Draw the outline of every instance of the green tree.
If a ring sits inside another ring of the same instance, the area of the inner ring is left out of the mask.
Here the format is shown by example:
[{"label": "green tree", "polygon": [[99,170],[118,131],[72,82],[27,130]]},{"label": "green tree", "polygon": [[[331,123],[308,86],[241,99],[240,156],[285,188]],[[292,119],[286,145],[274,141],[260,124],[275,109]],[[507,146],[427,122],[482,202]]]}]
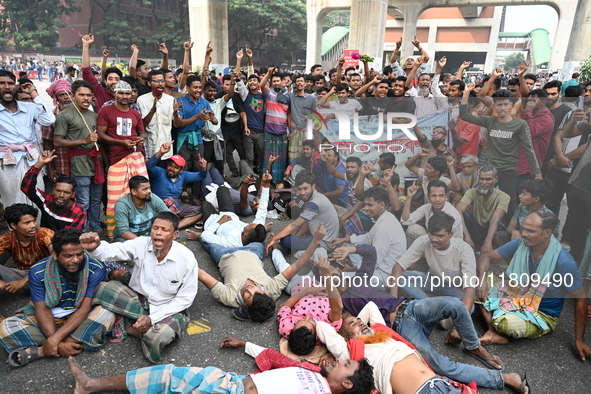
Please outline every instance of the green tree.
[{"label": "green tree", "polygon": [[31,49],[39,51],[44,51],[55,46],[58,39],[58,29],[67,25],[57,21],[62,15],[69,15],[74,12],[79,11],[79,7],[75,6],[75,0],[0,0],[0,7],[2,11],[0,15],[0,45],[9,45],[18,50],[23,49]]},{"label": "green tree", "polygon": [[524,56],[522,52],[517,52],[508,56],[506,59],[504,67],[505,71],[507,71],[516,70],[521,64],[523,59],[524,60],[525,60]]},{"label": "green tree", "polygon": [[591,55],[589,58],[581,62],[578,67],[577,66],[575,70],[579,72],[580,76],[579,81],[586,82],[591,82]]},{"label": "green tree", "polygon": [[323,33],[329,29],[336,26],[341,26],[349,28],[350,24],[350,10],[344,10],[340,11],[334,11],[327,14],[324,20],[322,29]]},{"label": "green tree", "polygon": [[256,57],[259,50],[265,46],[266,52],[263,60],[270,63],[279,64],[283,62],[291,62],[292,54],[304,48],[306,40],[306,16],[305,3],[298,0],[229,0],[228,6],[229,42],[230,51],[233,52],[237,45],[242,42],[248,43]]}]

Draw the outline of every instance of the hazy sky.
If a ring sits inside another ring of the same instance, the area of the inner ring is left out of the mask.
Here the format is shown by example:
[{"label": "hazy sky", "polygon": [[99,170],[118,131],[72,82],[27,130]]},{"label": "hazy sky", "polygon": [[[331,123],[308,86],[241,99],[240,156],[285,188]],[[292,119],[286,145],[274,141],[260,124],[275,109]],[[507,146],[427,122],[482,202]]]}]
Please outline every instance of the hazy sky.
[{"label": "hazy sky", "polygon": [[525,5],[523,6],[508,6],[507,9],[505,23],[505,32],[528,32],[536,28],[544,28],[549,31],[550,42],[553,43],[555,33],[558,20],[558,16],[556,12],[552,7],[545,5]]}]

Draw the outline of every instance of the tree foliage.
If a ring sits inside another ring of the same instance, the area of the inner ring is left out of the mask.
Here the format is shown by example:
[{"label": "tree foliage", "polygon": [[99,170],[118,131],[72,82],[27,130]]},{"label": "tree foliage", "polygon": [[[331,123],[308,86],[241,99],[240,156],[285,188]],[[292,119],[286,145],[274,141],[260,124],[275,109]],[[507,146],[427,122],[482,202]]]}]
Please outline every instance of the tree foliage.
[{"label": "tree foliage", "polygon": [[343,10],[339,11],[334,11],[327,14],[324,20],[322,29],[323,33],[329,29],[336,26],[341,26],[349,28],[350,24],[350,14],[351,14],[350,10]]},{"label": "tree foliage", "polygon": [[505,63],[504,67],[505,71],[509,71],[517,69],[521,64],[523,59],[524,60],[525,60],[524,56],[522,52],[515,52],[507,57]]},{"label": "tree foliage", "polygon": [[[266,47],[265,60],[270,63],[277,64],[284,62],[290,62],[293,53],[305,48],[306,38],[306,27],[307,23],[305,3],[298,0],[229,0],[228,4],[229,46],[231,52],[241,42],[247,42],[256,55],[261,48]],[[237,34],[233,34],[235,30]]]},{"label": "tree foliage", "polygon": [[0,6],[2,10],[0,14],[0,45],[13,46],[16,50],[25,49],[31,49],[39,51],[44,51],[55,46],[58,40],[58,29],[66,26],[65,24],[57,21],[62,15],[67,15],[79,11],[79,7],[75,6],[75,0],[0,0]]},{"label": "tree foliage", "polygon": [[591,82],[591,55],[589,58],[581,62],[577,68],[576,66],[576,71],[580,73],[580,79],[578,80],[585,82]]}]

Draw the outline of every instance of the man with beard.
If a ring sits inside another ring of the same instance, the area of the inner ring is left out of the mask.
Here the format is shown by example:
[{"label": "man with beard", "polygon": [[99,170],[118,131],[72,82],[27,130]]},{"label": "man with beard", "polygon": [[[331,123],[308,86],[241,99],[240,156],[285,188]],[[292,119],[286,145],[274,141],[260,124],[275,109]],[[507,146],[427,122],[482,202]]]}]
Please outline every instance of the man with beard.
[{"label": "man with beard", "polygon": [[7,206],[17,203],[30,203],[26,195],[19,192],[17,185],[21,182],[25,174],[37,158],[39,153],[35,145],[37,139],[36,124],[43,126],[48,126],[56,122],[53,113],[46,106],[32,83],[20,87],[31,95],[35,103],[16,102],[16,87],[14,74],[10,71],[0,70],[0,156],[2,160],[2,167],[0,171],[0,194],[3,204]]},{"label": "man with beard", "polygon": [[[164,93],[166,85],[165,73],[161,70],[153,70],[149,72],[147,79],[152,91],[150,94],[145,94],[138,97],[137,102],[140,108],[144,127],[146,134],[145,148],[146,152],[146,157],[152,157],[159,149],[161,145],[172,141],[171,131],[173,120],[173,113],[179,110],[180,105],[172,96]],[[171,151],[164,156],[164,160],[173,155]]]},{"label": "man with beard", "polygon": [[562,151],[562,138],[557,139],[556,135],[562,122],[565,117],[572,109],[570,106],[562,103],[561,98],[563,96],[561,88],[562,84],[560,81],[550,81],[543,86],[543,90],[547,93],[546,106],[550,111],[554,118],[554,125],[550,143],[546,154],[544,160],[542,168],[545,173],[549,174],[551,170],[548,167],[548,162],[556,156],[560,168],[563,166],[569,167],[571,161],[566,159],[565,155]]},{"label": "man with beard", "polygon": [[277,93],[277,102],[288,105],[291,115],[291,122],[289,126],[290,133],[289,137],[288,156],[290,163],[295,159],[302,156],[302,142],[306,139],[307,123],[307,118],[316,105],[316,101],[313,96],[305,92],[305,83],[306,77],[301,74],[293,76],[294,86],[294,92],[284,92],[283,90]]},{"label": "man with beard", "polygon": [[[293,360],[272,349],[266,349],[250,342],[230,336],[223,339],[220,348],[234,348],[243,347],[245,352],[254,358],[257,365],[262,372],[249,375],[241,375],[231,372],[225,372],[215,367],[198,368],[194,367],[177,367],[171,364],[135,370],[119,375],[106,378],[89,378],[74,358],[69,358],[69,367],[76,380],[75,394],[84,394],[107,390],[114,391],[129,391],[134,394],[148,390],[166,394],[176,392],[182,387],[183,391],[197,393],[210,393],[214,391],[220,393],[253,394],[267,392],[289,394],[311,393],[318,394],[369,394],[374,386],[372,368],[365,359],[359,361],[337,360],[332,364],[321,366]],[[183,376],[182,380],[175,379],[176,376]]]},{"label": "man with beard", "polygon": [[[438,85],[433,85],[431,75],[426,73],[423,73],[419,75],[417,87],[412,86],[413,78],[408,78],[406,82],[406,87],[409,88],[406,93],[407,96],[415,99],[416,109],[415,115],[419,118],[423,116],[443,111],[447,107],[447,102],[441,98],[437,98],[431,91],[434,89],[438,89]],[[423,64],[424,59],[420,57],[416,60],[410,75],[415,75],[417,70]]]},{"label": "man with beard", "polygon": [[470,189],[476,186],[478,181],[478,165],[479,161],[478,156],[467,154],[461,157],[461,171],[456,175],[461,187],[461,190],[450,193],[450,200],[455,207],[460,201],[464,194]]},{"label": "man with beard", "polygon": [[[478,262],[478,270],[480,277],[489,277],[490,262],[502,259],[510,263],[504,274],[507,279],[527,276],[532,279],[524,282],[514,281],[508,283],[502,280],[494,281],[494,286],[490,288],[487,280],[481,281],[476,293],[483,302],[480,308],[488,327],[487,331],[480,339],[483,344],[508,344],[509,338],[538,338],[553,331],[558,323],[566,298],[572,298],[574,302],[575,340],[575,347],[581,360],[585,362],[585,354],[591,355],[591,349],[585,341],[585,330],[587,319],[587,297],[582,285],[579,269],[574,259],[560,244],[552,234],[559,219],[551,212],[540,210],[530,213],[524,220],[522,230],[522,238],[513,241],[491,252],[482,255]],[[541,278],[570,278],[567,281],[542,280]]]},{"label": "man with beard", "polygon": [[[412,56],[407,57],[402,67],[397,60],[398,53],[401,47],[402,43],[402,38],[396,42],[396,48],[391,57],[390,60],[392,71],[396,77],[402,76],[407,77],[414,79],[415,75],[410,74],[413,67],[415,65],[416,59]],[[427,52],[422,48],[419,40],[417,40],[415,35],[415,38],[412,42],[413,46],[422,54],[420,56],[424,59],[422,63],[422,67],[419,68],[419,72],[422,74],[426,72],[426,65],[429,60],[429,56]]]},{"label": "man with beard", "polygon": [[41,211],[41,226],[57,231],[66,228],[70,228],[83,230],[85,226],[87,215],[83,207],[75,201],[76,190],[76,182],[66,175],[58,174],[53,188],[51,194],[47,194],[41,190],[36,188],[38,175],[43,167],[55,159],[54,151],[43,151],[36,164],[30,168],[26,174],[21,184],[21,189]]},{"label": "man with beard", "polygon": [[341,176],[332,175],[328,168],[328,164],[336,170],[332,172],[345,174],[345,168],[342,163],[336,148],[332,147],[322,151],[320,155],[320,159],[313,170],[316,180],[316,185],[317,191],[321,192],[324,196],[328,197],[333,204],[340,207],[346,207],[349,193],[349,183]]},{"label": "man with beard", "polygon": [[51,239],[55,233],[50,229],[42,227],[38,227],[36,219],[38,214],[37,209],[28,205],[22,204],[15,204],[5,209],[4,214],[7,222],[12,230],[0,237],[0,255],[8,252],[13,259],[17,268],[11,268],[4,265],[0,265],[0,290],[4,290],[9,292],[14,293],[24,288],[28,285],[28,273],[30,268],[38,261],[49,256],[52,252]]},{"label": "man with beard", "polygon": [[443,126],[434,126],[431,133],[431,141],[426,137],[417,125],[413,129],[422,148],[425,148],[429,150],[429,154],[424,158],[422,158],[420,168],[426,168],[428,161],[428,159],[432,157],[445,157],[443,158],[451,157],[456,159],[456,153],[446,145],[445,141],[447,138],[447,129]]},{"label": "man with beard", "polygon": [[306,234],[306,226],[310,234],[314,234],[316,227],[323,223],[326,230],[326,236],[322,241],[321,246],[326,249],[333,249],[328,246],[328,241],[338,236],[339,230],[339,222],[338,215],[331,201],[324,195],[316,190],[316,179],[313,173],[308,170],[303,170],[296,176],[295,183],[298,197],[306,203],[301,215],[277,234],[268,239],[266,249],[267,253],[274,247],[277,241],[281,241],[281,246],[285,249],[293,252],[306,249],[310,243],[313,237]]},{"label": "man with beard", "polygon": [[163,200],[169,209],[176,212],[181,219],[179,227],[184,228],[196,223],[201,219],[202,214],[198,214],[195,206],[190,206],[179,211],[178,202],[183,190],[184,184],[192,182],[203,181],[207,176],[207,161],[200,157],[200,172],[193,172],[183,171],[186,164],[184,159],[178,155],[174,155],[169,158],[166,163],[165,168],[160,167],[159,163],[163,156],[170,152],[172,147],[173,142],[162,144],[160,149],[146,164],[151,180],[151,185],[154,193]]},{"label": "man with beard", "polygon": [[72,86],[72,91],[74,98],[74,106],[66,109],[58,115],[55,126],[54,145],[59,148],[67,148],[71,175],[76,184],[76,195],[79,203],[87,213],[89,231],[101,232],[100,218],[101,214],[101,203],[105,179],[103,170],[106,156],[100,149],[97,131],[97,114],[90,110],[92,99],[93,86],[84,80],[78,80]]},{"label": "man with beard", "polygon": [[103,261],[134,261],[134,267],[128,287],[117,281],[103,282],[98,286],[94,295],[97,302],[106,309],[123,316],[123,321],[127,334],[140,338],[143,355],[152,363],[159,363],[161,359],[161,352],[165,346],[176,340],[180,339],[189,320],[188,308],[192,305],[198,289],[197,280],[198,264],[193,252],[183,245],[173,240],[178,237],[178,218],[172,212],[159,212],[153,218],[149,237],[139,237],[123,243],[109,243],[100,239],[97,233],[85,233],[80,238],[80,244],[92,256]]},{"label": "man with beard", "polygon": [[93,92],[96,102],[96,108],[102,108],[105,103],[113,99],[115,95],[113,88],[116,83],[119,82],[123,75],[121,71],[116,67],[110,67],[104,70],[105,79],[107,88],[102,87],[92,73],[92,70],[90,66],[90,47],[94,42],[94,38],[93,34],[89,34],[82,37],[82,76],[84,80],[90,83],[93,87]]},{"label": "man with beard", "polygon": [[[332,326],[320,321],[316,323],[316,330],[319,340],[326,344],[328,349],[337,359],[358,359],[364,356],[374,368],[375,387],[381,394],[416,393],[462,393],[462,387],[458,387],[458,382],[466,384],[470,383],[470,388],[475,391],[474,382],[477,386],[502,389],[507,386],[522,394],[531,393],[529,382],[521,380],[517,373],[501,373],[503,365],[499,357],[491,355],[480,343],[469,313],[459,300],[448,297],[405,301],[400,298],[394,313],[396,318],[391,328],[386,325],[377,305],[371,300],[355,317],[348,313],[344,313],[342,327],[338,334]],[[472,366],[455,362],[439,354],[429,341],[428,333],[432,332],[437,322],[444,317],[451,317],[456,323],[464,341],[465,353],[489,364],[492,370]],[[449,378],[457,380],[452,387]],[[382,296],[377,302],[386,298]]]},{"label": "man with beard", "polygon": [[3,321],[0,325],[0,339],[9,356],[8,363],[14,367],[20,367],[40,358],[47,357],[68,357],[85,351],[97,351],[104,346],[106,337],[115,320],[115,315],[99,306],[93,306],[93,296],[98,285],[106,279],[106,268],[101,262],[87,255],[81,245],[81,231],[72,229],[64,229],[56,232],[52,239],[53,253],[32,266],[29,271],[29,284],[31,291],[31,302],[17,311],[17,315]]},{"label": "man with beard", "polygon": [[460,202],[456,206],[457,210],[463,215],[464,223],[464,239],[471,247],[481,246],[481,253],[487,253],[492,251],[495,233],[500,230],[504,230],[505,226],[502,222],[503,218],[508,211],[510,201],[510,197],[504,192],[496,188],[498,180],[497,172],[496,168],[490,165],[485,165],[480,169],[477,186],[467,191]]},{"label": "man with beard", "polygon": [[152,195],[152,193],[149,179],[143,176],[133,176],[129,181],[129,187],[130,193],[120,198],[115,205],[115,222],[116,220],[115,235],[117,241],[122,241],[134,239],[138,237],[149,235],[151,222],[154,216],[160,212],[169,212],[168,208],[161,198],[156,195]]},{"label": "man with beard", "polygon": [[129,107],[132,92],[131,87],[127,82],[118,81],[113,88],[117,104],[104,107],[99,111],[97,119],[99,141],[109,145],[109,168],[107,178],[107,205],[106,210],[107,234],[109,238],[113,237],[115,226],[115,219],[114,215],[115,203],[123,196],[129,193],[128,184],[130,178],[135,175],[148,176],[142,151],[145,138],[143,123],[140,114]]},{"label": "man with beard", "polygon": [[[71,83],[66,80],[58,80],[50,85],[46,90],[48,94],[53,100],[54,107],[53,114],[57,117],[60,112],[73,105],[73,102],[70,96],[72,92],[71,87]],[[46,168],[47,172],[47,178],[45,184],[45,190],[49,192],[53,187],[57,174],[70,175],[70,170],[68,152],[67,148],[55,148],[55,155],[57,156],[53,163]],[[54,134],[55,126],[53,125],[41,127],[43,146],[43,150],[54,150]]]}]

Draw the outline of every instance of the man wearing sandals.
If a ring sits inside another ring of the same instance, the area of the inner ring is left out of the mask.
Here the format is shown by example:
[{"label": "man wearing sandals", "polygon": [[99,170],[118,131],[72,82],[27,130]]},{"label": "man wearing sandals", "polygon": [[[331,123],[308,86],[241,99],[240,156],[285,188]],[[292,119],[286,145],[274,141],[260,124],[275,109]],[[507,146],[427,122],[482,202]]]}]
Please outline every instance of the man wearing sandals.
[{"label": "man wearing sandals", "polygon": [[106,280],[106,270],[103,264],[87,255],[80,243],[81,230],[65,229],[56,232],[52,240],[53,254],[32,266],[29,272],[29,286],[31,290],[31,303],[17,311],[17,315],[3,321],[0,325],[0,339],[4,348],[9,354],[8,363],[14,367],[23,366],[39,358],[48,357],[67,357],[78,354],[83,350],[98,351],[105,343],[105,336],[110,330],[115,320],[115,315],[99,306],[93,307],[92,302],[96,286],[101,282]]}]

